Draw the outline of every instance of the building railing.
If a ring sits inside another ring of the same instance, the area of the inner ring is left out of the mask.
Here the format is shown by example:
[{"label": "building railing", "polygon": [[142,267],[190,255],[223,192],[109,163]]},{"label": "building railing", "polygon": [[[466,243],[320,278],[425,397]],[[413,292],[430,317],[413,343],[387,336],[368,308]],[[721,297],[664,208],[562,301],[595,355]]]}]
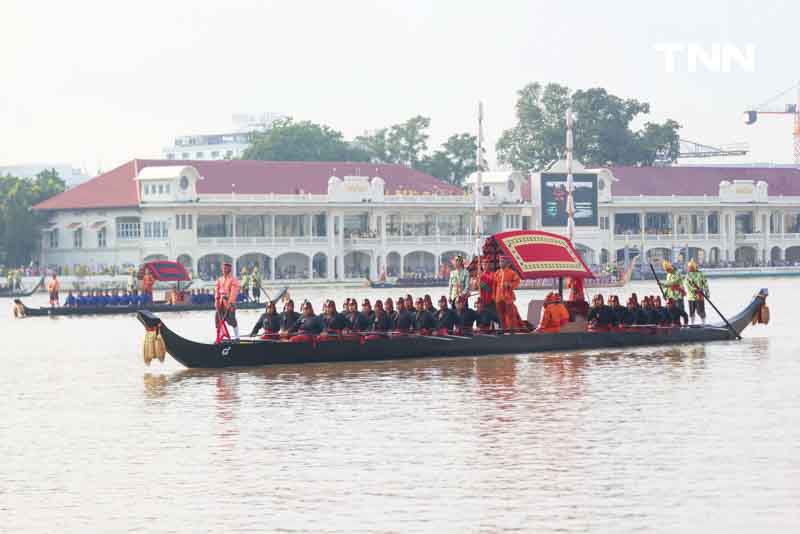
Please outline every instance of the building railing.
[{"label": "building railing", "polygon": [[[233,237],[198,238],[197,244],[201,246],[232,246],[236,247],[247,246],[280,246],[325,245],[329,244],[329,237],[322,236],[306,237]],[[388,245],[405,244],[443,244],[447,243],[462,244],[473,242],[474,237],[470,235],[423,235],[421,236],[388,236],[383,240],[379,237],[352,237],[343,239],[345,246],[375,246],[382,242]],[[338,236],[334,236],[333,243],[338,242]]]}]

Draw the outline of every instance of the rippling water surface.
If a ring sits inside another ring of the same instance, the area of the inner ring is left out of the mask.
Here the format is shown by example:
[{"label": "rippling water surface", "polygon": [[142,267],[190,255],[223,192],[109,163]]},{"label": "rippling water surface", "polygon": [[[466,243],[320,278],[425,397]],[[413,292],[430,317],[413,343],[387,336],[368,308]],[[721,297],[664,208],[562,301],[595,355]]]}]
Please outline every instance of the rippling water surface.
[{"label": "rippling water surface", "polygon": [[[145,368],[141,355],[142,327],[131,317],[0,319],[3,337],[0,414],[0,532],[262,532],[279,530],[325,532],[449,531],[606,532],[786,532],[800,529],[800,347],[797,322],[797,278],[712,281],[713,300],[729,315],[741,309],[760,286],[769,286],[773,323],[748,329],[742,342],[621,350],[207,371],[185,370],[172,360]],[[212,338],[210,313],[165,315],[170,327],[192,339]],[[248,329],[259,313],[239,312]],[[655,292],[650,285],[636,283],[629,290]],[[346,294],[385,296],[379,289]],[[339,302],[346,292],[331,292]],[[294,298],[311,297],[298,289]]]}]

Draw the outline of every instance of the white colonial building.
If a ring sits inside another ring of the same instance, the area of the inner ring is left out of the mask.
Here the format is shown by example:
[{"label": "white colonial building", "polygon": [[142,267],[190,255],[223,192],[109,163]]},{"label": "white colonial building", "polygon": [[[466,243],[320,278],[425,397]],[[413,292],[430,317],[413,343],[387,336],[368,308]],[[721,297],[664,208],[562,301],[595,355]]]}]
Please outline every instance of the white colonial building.
[{"label": "white colonial building", "polygon": [[[141,160],[134,160],[36,206],[50,215],[42,240],[42,264],[57,268],[85,265],[93,269],[133,266],[152,258],[177,259],[205,278],[216,275],[223,260],[235,262],[237,270],[258,265],[267,280],[300,279],[335,281],[380,276],[435,276],[454,254],[471,255],[475,247],[473,195],[418,171],[399,165],[323,162],[212,161]],[[623,263],[637,254],[649,260],[695,258],[705,265],[800,262],[800,170],[788,168],[704,167],[616,167],[594,170],[575,169],[593,177],[596,200],[577,202],[584,221],[576,228],[575,244],[589,264]],[[512,229],[540,228],[564,234],[564,226],[547,226],[556,203],[541,191],[546,177],[515,172],[486,172],[482,174],[482,227],[484,235]]]},{"label": "white colonial building", "polygon": [[[127,267],[152,258],[177,259],[204,277],[216,275],[223,260],[234,262],[237,269],[258,265],[267,279],[315,279],[328,281],[402,274],[433,277],[454,254],[471,255],[475,244],[473,198],[461,189],[404,166],[343,163],[243,161],[199,161],[135,160],[36,206],[52,215],[43,237],[42,264],[53,267],[85,265],[95,270],[110,266]],[[485,199],[485,229],[492,232],[522,227],[526,206],[522,192],[525,177],[517,176],[517,194],[501,199]]]}]

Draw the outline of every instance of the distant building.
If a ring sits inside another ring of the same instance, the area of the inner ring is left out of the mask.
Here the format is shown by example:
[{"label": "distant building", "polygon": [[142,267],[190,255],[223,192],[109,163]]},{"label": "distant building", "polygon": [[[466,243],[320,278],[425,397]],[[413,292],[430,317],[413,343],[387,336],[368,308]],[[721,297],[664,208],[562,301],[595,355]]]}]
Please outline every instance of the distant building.
[{"label": "distant building", "polygon": [[22,178],[33,178],[42,171],[54,169],[58,174],[66,183],[67,187],[73,187],[82,183],[88,180],[89,176],[84,170],[74,167],[70,164],[66,163],[31,163],[29,164],[24,164],[4,166],[0,166],[0,176],[10,175]]},{"label": "distant building", "polygon": [[284,118],[285,115],[274,113],[253,114],[237,114],[233,116],[234,131],[227,133],[205,134],[195,134],[176,137],[173,144],[162,149],[163,159],[180,161],[197,160],[227,160],[240,158],[250,143],[252,132],[262,132],[268,130],[275,121]]}]

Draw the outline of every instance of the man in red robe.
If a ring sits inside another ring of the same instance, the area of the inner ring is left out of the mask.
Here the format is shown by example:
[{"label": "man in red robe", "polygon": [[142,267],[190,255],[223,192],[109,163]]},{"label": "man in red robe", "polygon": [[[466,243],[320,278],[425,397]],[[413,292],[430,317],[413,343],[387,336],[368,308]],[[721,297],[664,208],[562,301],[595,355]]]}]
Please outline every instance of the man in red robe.
[{"label": "man in red robe", "polygon": [[504,329],[513,329],[519,327],[519,314],[514,303],[515,301],[515,295],[514,291],[520,284],[521,278],[511,266],[511,260],[507,257],[501,257],[501,268],[494,273],[493,283],[494,299],[497,313]]},{"label": "man in red robe", "polygon": [[482,262],[482,272],[479,279],[479,283],[480,299],[486,309],[490,310],[494,313],[496,313],[496,308],[494,302],[494,272],[491,261],[483,257]]}]

